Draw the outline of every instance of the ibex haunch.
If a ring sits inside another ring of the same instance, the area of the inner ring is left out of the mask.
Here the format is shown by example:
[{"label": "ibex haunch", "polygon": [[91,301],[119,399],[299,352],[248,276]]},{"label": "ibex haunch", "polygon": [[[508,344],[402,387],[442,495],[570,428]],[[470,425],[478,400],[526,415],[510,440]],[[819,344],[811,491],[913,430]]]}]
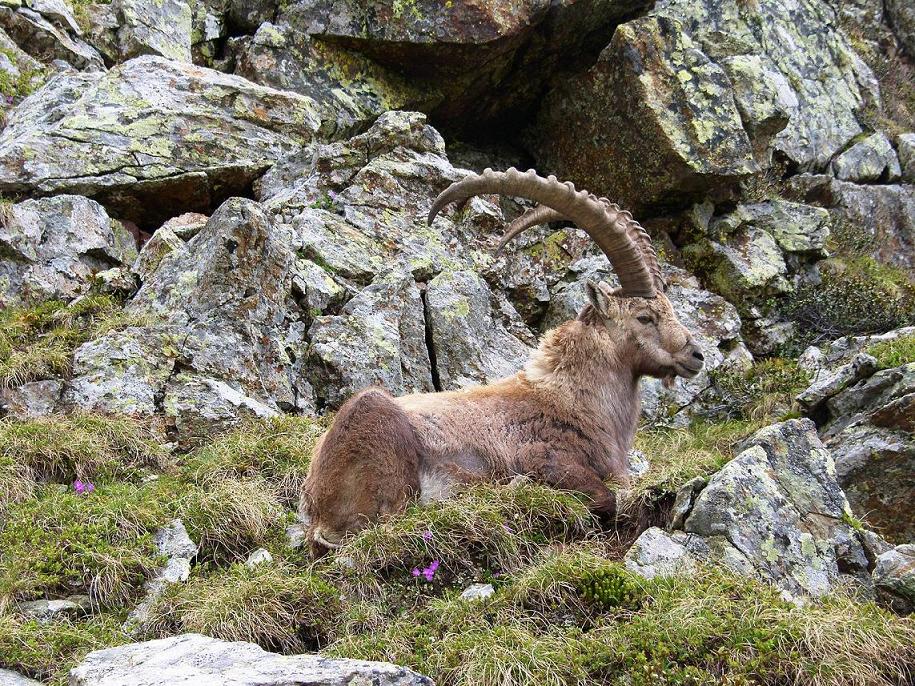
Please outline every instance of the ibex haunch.
[{"label": "ibex haunch", "polygon": [[300,507],[310,519],[310,538],[316,554],[337,546],[346,534],[358,530],[379,516],[400,511],[411,499],[432,500],[444,498],[457,486],[473,482],[506,480],[518,474],[555,487],[585,493],[594,512],[612,517],[616,514],[616,496],[604,482],[610,478],[627,485],[628,456],[640,412],[638,378],[648,375],[671,381],[677,376],[692,378],[702,369],[703,355],[673,311],[649,236],[630,214],[607,200],[576,189],[572,184],[513,170],[472,174],[448,188],[436,198],[428,216],[430,223],[445,205],[481,194],[502,194],[526,198],[540,204],[511,223],[499,247],[533,225],[566,218],[587,232],[609,258],[622,285],[614,291],[605,282],[587,284],[588,303],[574,319],[547,332],[521,372],[491,384],[465,390],[394,397],[379,389],[366,389],[347,401],[315,448]]}]

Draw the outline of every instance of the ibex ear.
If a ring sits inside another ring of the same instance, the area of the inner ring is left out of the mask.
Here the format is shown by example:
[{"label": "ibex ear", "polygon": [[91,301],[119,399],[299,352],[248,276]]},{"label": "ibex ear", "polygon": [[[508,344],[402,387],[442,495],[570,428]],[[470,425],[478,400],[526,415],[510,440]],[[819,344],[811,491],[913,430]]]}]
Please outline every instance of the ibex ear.
[{"label": "ibex ear", "polygon": [[596,283],[588,279],[585,286],[586,294],[590,303],[603,319],[609,320],[617,318],[619,314],[619,303],[608,285],[602,282]]}]

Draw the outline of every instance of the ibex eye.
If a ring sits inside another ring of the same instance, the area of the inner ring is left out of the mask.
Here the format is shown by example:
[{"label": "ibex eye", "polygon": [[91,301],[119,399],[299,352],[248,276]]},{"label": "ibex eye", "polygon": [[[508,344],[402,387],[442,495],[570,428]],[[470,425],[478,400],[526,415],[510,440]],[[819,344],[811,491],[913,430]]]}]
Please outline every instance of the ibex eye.
[{"label": "ibex eye", "polygon": [[652,323],[653,321],[651,317],[646,315],[641,315],[637,317],[637,319],[640,323],[647,325]]}]

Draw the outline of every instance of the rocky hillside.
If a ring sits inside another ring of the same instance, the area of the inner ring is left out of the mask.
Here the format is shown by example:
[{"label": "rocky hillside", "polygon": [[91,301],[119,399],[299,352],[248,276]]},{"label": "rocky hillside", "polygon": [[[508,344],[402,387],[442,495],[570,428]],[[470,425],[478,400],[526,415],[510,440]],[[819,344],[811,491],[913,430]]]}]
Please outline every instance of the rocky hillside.
[{"label": "rocky hillside", "polygon": [[[420,685],[711,684],[907,685],[915,681],[915,308],[915,14],[906,0],[244,0],[0,0],[0,683],[86,686],[175,683]],[[631,458],[632,488],[621,495],[627,515],[613,530],[593,518],[581,498],[525,481],[480,487],[374,524],[327,558],[311,560],[295,510],[312,445],[349,394],[374,383],[396,394],[465,388],[517,372],[543,332],[579,312],[588,278],[616,282],[608,262],[583,233],[560,222],[531,231],[497,255],[494,249],[506,224],[527,205],[485,195],[425,223],[434,196],[470,171],[513,166],[554,174],[627,206],[652,233],[676,312],[703,349],[704,372],[670,387],[642,380],[643,420]]]}]

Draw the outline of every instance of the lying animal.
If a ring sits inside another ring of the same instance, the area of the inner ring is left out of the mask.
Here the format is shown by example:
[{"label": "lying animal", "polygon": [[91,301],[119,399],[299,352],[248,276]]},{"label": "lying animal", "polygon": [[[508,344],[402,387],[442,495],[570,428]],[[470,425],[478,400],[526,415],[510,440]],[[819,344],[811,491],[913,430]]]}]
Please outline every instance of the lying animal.
[{"label": "lying animal", "polygon": [[460,485],[482,481],[500,481],[521,474],[548,485],[585,494],[594,513],[616,516],[616,497],[604,481],[628,484],[628,458],[640,411],[638,379],[646,375],[672,380],[677,376],[692,378],[702,369],[703,355],[673,311],[649,236],[631,215],[608,201],[532,172],[486,170],[482,175],[473,174],[449,187],[436,198],[428,217],[430,223],[445,205],[481,194],[502,194],[526,198],[541,204],[511,223],[499,248],[530,226],[560,219],[571,220],[590,235],[608,257],[622,285],[614,291],[604,282],[587,284],[588,303],[577,317],[547,332],[522,372],[490,384],[464,390],[393,397],[381,389],[362,390],[342,406],[328,431],[318,442],[303,491],[301,509],[310,520],[310,539],[316,555],[338,546],[346,534],[359,530],[377,517],[402,510],[411,499],[432,500],[445,498]]}]

